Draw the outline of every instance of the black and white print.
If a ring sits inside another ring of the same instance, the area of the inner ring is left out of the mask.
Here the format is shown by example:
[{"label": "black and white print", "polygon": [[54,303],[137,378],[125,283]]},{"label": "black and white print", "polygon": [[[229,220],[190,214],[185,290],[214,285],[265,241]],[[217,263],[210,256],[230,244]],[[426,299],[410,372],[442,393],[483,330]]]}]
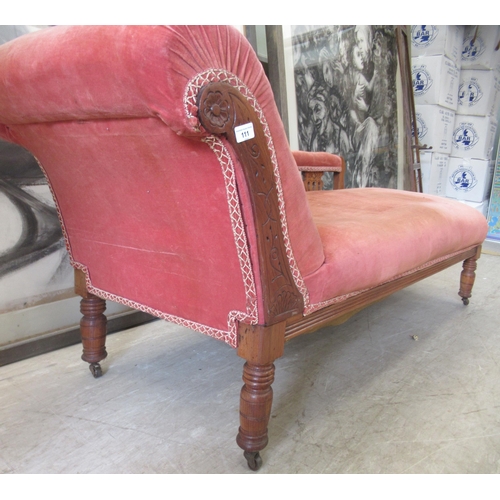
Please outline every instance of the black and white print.
[{"label": "black and white print", "polygon": [[[36,160],[28,151],[17,145],[0,140],[0,314],[20,309],[68,295],[73,289],[73,273],[54,202],[45,177]],[[13,26],[0,26],[0,44],[41,28],[37,26],[11,25]]]},{"label": "black and white print", "polygon": [[[398,157],[398,133],[396,76],[398,67],[395,31],[393,26],[355,25],[349,26],[292,26],[292,39],[294,58],[294,72],[297,103],[298,139],[299,149],[307,151],[325,151],[341,155],[345,158],[347,167],[345,183],[347,187],[397,187]],[[332,187],[331,175],[325,177],[325,188]]]}]

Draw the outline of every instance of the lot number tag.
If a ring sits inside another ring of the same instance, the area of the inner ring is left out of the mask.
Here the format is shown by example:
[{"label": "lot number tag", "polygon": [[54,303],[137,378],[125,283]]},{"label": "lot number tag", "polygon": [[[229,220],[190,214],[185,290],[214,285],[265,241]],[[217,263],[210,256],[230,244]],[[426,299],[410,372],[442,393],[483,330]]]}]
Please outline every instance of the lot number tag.
[{"label": "lot number tag", "polygon": [[235,127],[234,132],[235,130],[235,135],[237,143],[240,143],[254,138],[255,136],[253,124],[252,122]]}]

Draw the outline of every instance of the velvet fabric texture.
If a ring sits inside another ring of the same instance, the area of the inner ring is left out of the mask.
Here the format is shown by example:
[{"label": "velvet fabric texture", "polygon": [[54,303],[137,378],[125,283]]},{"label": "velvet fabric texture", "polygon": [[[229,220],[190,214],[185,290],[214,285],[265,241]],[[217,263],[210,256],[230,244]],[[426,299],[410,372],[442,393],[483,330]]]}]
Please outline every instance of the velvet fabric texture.
[{"label": "velvet fabric texture", "polygon": [[309,291],[311,304],[323,303],[350,293],[371,288],[432,262],[449,256],[459,251],[483,243],[488,230],[485,217],[478,211],[457,201],[436,196],[417,193],[376,188],[358,188],[335,191],[315,191],[307,193],[310,208],[319,231],[325,253],[325,262],[318,271],[307,276],[305,280]]},{"label": "velvet fabric texture", "polygon": [[329,153],[321,152],[310,152],[294,150],[292,153],[295,161],[298,167],[308,167],[312,170],[326,171],[339,170],[342,166],[342,159],[340,156]]},{"label": "velvet fabric texture", "polygon": [[[187,320],[191,326],[236,345],[235,318],[257,323],[263,309],[252,212],[238,159],[226,141],[216,146],[218,157],[207,143],[200,142],[209,135],[200,129],[195,107],[186,97],[192,81],[234,80],[261,108],[279,171],[289,238],[290,260],[306,274],[317,270],[325,259],[320,239],[307,206],[303,184],[289,148],[269,83],[251,46],[236,29],[225,26],[78,26],[51,28],[25,36],[0,46],[0,135],[23,146],[34,154],[46,173],[55,196],[73,264],[86,269],[95,293],[105,292],[136,307],[144,305],[149,312]],[[237,232],[246,225],[244,238]],[[231,186],[238,179],[238,192]],[[245,261],[245,251],[251,260]]]},{"label": "velvet fabric texture", "polygon": [[[241,165],[227,141],[208,137],[196,118],[196,91],[206,82],[224,80],[236,85],[258,108],[276,169],[289,262],[308,311],[315,305],[375,285],[445,255],[482,242],[487,231],[485,218],[469,207],[446,200],[387,190],[347,190],[340,192],[305,193],[300,173],[290,150],[266,75],[251,46],[237,30],[224,26],[77,26],[51,28],[19,38],[0,46],[0,136],[24,146],[36,156],[46,174],[55,197],[73,265],[86,270],[94,292],[213,335],[237,347],[236,321],[259,322],[263,311],[253,217]],[[298,153],[299,162],[319,166],[331,161],[333,155]],[[409,217],[418,213],[417,224],[408,224]]]}]

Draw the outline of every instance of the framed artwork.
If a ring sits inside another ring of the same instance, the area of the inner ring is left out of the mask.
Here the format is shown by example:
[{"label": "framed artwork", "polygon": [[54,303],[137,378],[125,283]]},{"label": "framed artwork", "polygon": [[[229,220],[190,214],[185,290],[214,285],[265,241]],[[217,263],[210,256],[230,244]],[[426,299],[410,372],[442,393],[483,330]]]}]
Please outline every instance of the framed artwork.
[{"label": "framed artwork", "polygon": [[[346,163],[345,187],[377,187],[402,188],[407,184],[406,161],[408,133],[403,111],[403,93],[396,30],[396,26],[360,25],[283,26],[285,73],[288,101],[289,136],[292,149],[311,151],[326,151],[344,156]],[[331,187],[332,179],[325,174],[325,188]]]}]

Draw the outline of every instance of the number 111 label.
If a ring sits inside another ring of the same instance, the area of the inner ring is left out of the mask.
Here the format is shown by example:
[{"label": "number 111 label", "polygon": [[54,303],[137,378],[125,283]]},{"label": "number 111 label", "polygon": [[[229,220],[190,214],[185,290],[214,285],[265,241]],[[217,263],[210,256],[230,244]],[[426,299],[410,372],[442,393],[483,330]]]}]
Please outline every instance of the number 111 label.
[{"label": "number 111 label", "polygon": [[234,132],[235,130],[235,135],[237,143],[240,143],[254,138],[255,134],[253,124],[252,122],[235,127]]}]

